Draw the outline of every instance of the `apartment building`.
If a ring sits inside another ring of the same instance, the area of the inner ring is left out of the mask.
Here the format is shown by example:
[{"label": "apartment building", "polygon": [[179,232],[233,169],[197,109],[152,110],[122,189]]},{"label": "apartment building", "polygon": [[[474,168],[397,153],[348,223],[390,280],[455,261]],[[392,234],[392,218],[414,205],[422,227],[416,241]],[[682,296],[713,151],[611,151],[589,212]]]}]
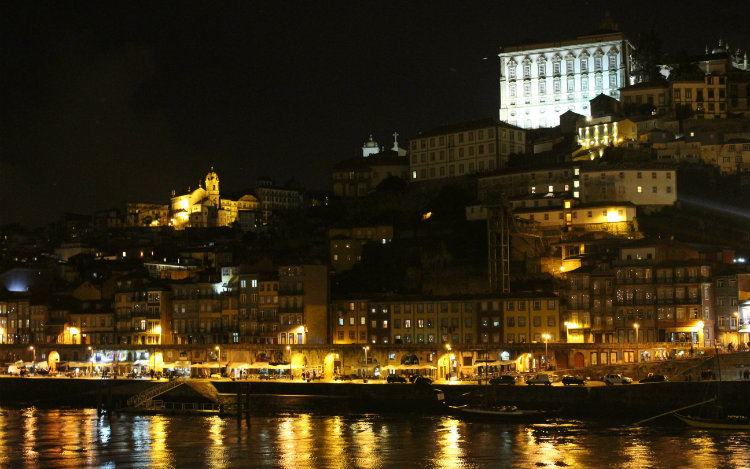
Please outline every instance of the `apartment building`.
[{"label": "apartment building", "polygon": [[420,134],[409,141],[410,155],[410,181],[416,182],[456,177],[490,172],[507,167],[509,155],[513,153],[526,153],[526,132],[522,129],[496,119],[480,120],[439,127]]}]

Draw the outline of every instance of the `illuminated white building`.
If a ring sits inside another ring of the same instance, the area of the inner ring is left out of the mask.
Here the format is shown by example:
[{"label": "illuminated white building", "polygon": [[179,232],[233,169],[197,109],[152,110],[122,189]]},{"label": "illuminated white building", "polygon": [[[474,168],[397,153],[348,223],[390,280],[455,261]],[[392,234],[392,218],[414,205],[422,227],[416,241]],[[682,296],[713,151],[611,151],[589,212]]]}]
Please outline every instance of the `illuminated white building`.
[{"label": "illuminated white building", "polygon": [[619,89],[631,83],[632,52],[634,48],[623,33],[617,32],[615,25],[612,31],[597,33],[560,41],[504,46],[498,55],[500,59],[500,103],[499,116],[500,120],[525,128],[553,127],[559,125],[559,116],[569,110],[585,116],[591,116],[589,100],[603,93],[619,100]]}]

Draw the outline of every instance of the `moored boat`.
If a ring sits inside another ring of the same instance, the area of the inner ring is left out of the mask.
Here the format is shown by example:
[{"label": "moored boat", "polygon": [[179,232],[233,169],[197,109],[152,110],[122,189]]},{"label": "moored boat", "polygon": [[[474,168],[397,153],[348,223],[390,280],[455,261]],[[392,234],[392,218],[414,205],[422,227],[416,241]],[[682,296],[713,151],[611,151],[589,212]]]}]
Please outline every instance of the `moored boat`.
[{"label": "moored boat", "polygon": [[707,418],[684,415],[674,413],[674,416],[688,425],[699,428],[710,429],[739,430],[750,430],[750,419],[743,416],[728,416],[725,418]]},{"label": "moored boat", "polygon": [[480,406],[465,405],[461,406],[448,406],[453,414],[462,417],[482,419],[500,422],[541,422],[555,414],[555,412],[541,409],[520,409],[515,406]]}]

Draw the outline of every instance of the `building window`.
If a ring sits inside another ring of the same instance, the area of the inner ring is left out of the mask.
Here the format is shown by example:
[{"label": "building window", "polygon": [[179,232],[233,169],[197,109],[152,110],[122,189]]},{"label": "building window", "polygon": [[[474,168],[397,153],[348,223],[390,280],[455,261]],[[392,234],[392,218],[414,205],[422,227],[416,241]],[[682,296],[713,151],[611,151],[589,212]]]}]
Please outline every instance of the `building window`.
[{"label": "building window", "polygon": [[543,62],[538,64],[538,72],[539,76],[545,76],[545,72],[546,64]]},{"label": "building window", "polygon": [[588,71],[588,62],[586,58],[582,58],[581,60],[580,58],[580,65],[581,73],[584,73]]},{"label": "building window", "polygon": [[610,55],[609,58],[609,62],[608,67],[610,70],[614,70],[616,68],[617,64],[617,57],[614,55]]},{"label": "building window", "polygon": [[610,73],[609,78],[609,84],[610,88],[616,88],[617,86],[617,77],[614,73]]}]

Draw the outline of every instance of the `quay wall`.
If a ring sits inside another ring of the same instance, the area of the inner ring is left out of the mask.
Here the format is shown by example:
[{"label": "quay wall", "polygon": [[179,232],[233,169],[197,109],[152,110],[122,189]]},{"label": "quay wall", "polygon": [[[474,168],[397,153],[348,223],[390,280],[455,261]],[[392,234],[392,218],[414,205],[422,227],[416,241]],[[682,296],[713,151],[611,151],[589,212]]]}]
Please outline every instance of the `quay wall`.
[{"label": "quay wall", "polygon": [[[654,415],[711,398],[716,392],[718,381],[669,382],[612,386],[493,386],[474,384],[434,384],[432,388],[409,384],[395,384],[347,382],[222,381],[210,381],[229,403],[238,392],[249,394],[252,401],[271,396],[295,396],[299,397],[297,411],[316,411],[323,400],[334,403],[333,408],[342,411],[355,408],[359,411],[397,410],[434,411],[443,405],[437,401],[435,389],[443,393],[448,404],[466,403],[467,395],[484,396],[494,402],[528,408],[563,409],[568,415],[584,417],[628,416],[633,418]],[[104,402],[112,403],[115,408],[122,406],[128,398],[157,384],[148,380],[110,380],[2,377],[0,381],[0,405],[33,405],[49,408],[68,406],[75,407],[95,407]],[[721,382],[721,394],[727,410],[733,413],[750,413],[750,380],[736,380]]]}]

